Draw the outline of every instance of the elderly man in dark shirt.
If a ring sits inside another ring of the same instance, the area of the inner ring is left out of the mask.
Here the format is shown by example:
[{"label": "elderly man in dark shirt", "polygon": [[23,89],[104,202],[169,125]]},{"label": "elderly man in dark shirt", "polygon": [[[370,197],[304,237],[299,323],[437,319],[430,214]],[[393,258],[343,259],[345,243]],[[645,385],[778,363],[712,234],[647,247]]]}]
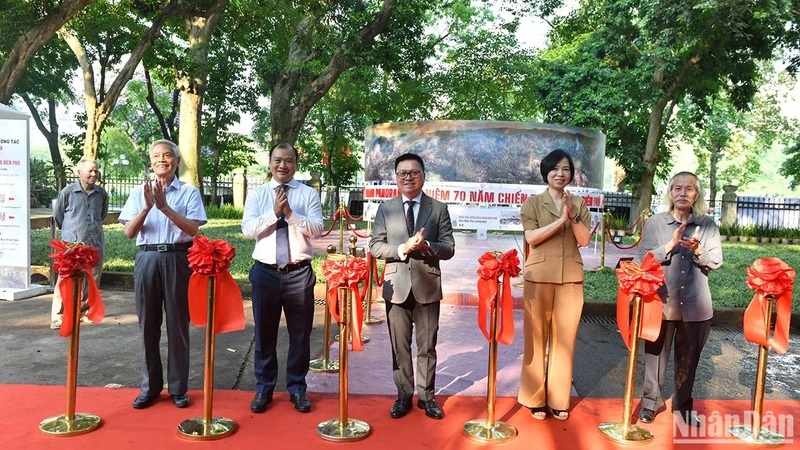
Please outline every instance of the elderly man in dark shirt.
[{"label": "elderly man in dark shirt", "polygon": [[700,180],[691,172],[680,172],[670,179],[668,197],[668,211],[654,215],[646,223],[643,229],[640,250],[641,258],[650,251],[664,268],[666,283],[659,293],[665,303],[660,334],[656,342],[645,342],[645,364],[644,391],[639,419],[645,423],[653,422],[658,411],[665,405],[662,394],[669,354],[674,341],[674,374],[675,391],[672,398],[672,409],[688,425],[698,427],[702,424],[694,413],[692,391],[699,360],[710,330],[710,323],[713,313],[712,299],[708,281],[709,272],[720,267],[723,262],[719,229],[713,219],[705,215],[707,209]]},{"label": "elderly man in dark shirt", "polygon": [[[77,164],[77,172],[79,181],[66,186],[58,195],[53,211],[53,217],[56,224],[61,230],[61,240],[69,242],[80,242],[95,247],[98,251],[99,259],[91,274],[99,286],[104,256],[104,243],[103,222],[108,212],[108,196],[105,190],[96,184],[100,176],[98,162],[87,157],[82,157]],[[60,276],[54,289],[51,313],[51,329],[59,329],[61,325],[63,306],[59,288]],[[84,282],[81,304],[81,315],[85,314],[88,309],[88,283]]]}]

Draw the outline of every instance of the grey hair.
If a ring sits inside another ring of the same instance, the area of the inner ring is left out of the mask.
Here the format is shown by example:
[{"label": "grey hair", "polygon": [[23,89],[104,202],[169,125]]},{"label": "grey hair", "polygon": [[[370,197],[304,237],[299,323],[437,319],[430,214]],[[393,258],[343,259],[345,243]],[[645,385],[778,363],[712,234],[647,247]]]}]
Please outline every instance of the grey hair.
[{"label": "grey hair", "polygon": [[171,141],[167,139],[161,139],[154,142],[150,145],[149,152],[151,152],[156,146],[161,145],[165,145],[169,147],[174,156],[179,157],[179,150],[178,145]]},{"label": "grey hair", "polygon": [[691,176],[695,180],[694,184],[697,194],[695,201],[692,206],[692,212],[695,217],[702,217],[706,215],[708,209],[704,191],[699,179],[696,174],[687,171],[683,171],[673,175],[669,182],[665,201],[669,211],[674,211],[674,202],[672,198],[671,191],[674,186],[676,178],[680,176]]},{"label": "grey hair", "polygon": [[99,165],[98,161],[92,158],[90,158],[86,156],[82,156],[76,165],[76,171],[79,172],[84,165],[90,163],[94,165],[97,170],[99,170]]}]

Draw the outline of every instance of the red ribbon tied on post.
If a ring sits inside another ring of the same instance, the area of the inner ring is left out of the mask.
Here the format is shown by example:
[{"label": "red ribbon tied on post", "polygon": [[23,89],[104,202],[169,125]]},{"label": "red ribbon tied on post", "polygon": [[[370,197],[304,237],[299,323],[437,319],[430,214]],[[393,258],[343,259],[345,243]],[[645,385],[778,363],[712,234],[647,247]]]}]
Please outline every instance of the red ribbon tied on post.
[{"label": "red ribbon tied on post", "polygon": [[[477,283],[479,297],[478,312],[478,325],[486,339],[491,342],[492,337],[487,329],[487,321],[490,321],[492,308],[496,308],[500,320],[494,336],[500,344],[508,345],[513,341],[514,333],[513,304],[510,279],[519,275],[521,271],[519,266],[520,261],[515,248],[502,254],[498,252],[487,252],[478,259],[480,266],[476,273],[480,276]],[[503,292],[498,296],[498,281],[502,276]]]},{"label": "red ribbon tied on post", "polygon": [[[757,259],[747,270],[748,274],[746,284],[751,289],[757,291],[744,314],[744,336],[747,341],[771,348],[778,354],[784,354],[788,349],[788,341],[794,280],[796,274],[795,270],[778,258],[770,257]],[[770,331],[767,327],[765,314],[767,303],[772,297],[776,302],[776,317],[774,329],[774,337],[770,338]]]},{"label": "red ribbon tied on post", "polygon": [[[647,252],[640,266],[632,261],[621,261],[620,266],[616,271],[619,283],[617,305],[617,321],[619,330],[626,347],[630,350],[633,339],[642,338],[651,342],[657,339],[660,331],[663,307],[663,302],[657,294],[658,289],[664,284],[665,280],[664,270],[651,252]],[[634,337],[630,321],[630,302],[632,297],[638,295],[642,297],[642,303],[641,326],[639,336]]]},{"label": "red ribbon tied on post", "polygon": [[366,260],[348,255],[330,255],[323,264],[322,269],[324,275],[328,281],[327,303],[331,316],[337,323],[341,323],[341,315],[339,309],[340,300],[345,300],[338,298],[338,287],[345,287],[352,292],[353,299],[352,303],[356,312],[355,320],[352,320],[352,351],[363,351],[363,341],[361,335],[364,312],[358,285],[367,279],[368,267]]},{"label": "red ribbon tied on post", "polygon": [[[50,242],[54,252],[49,255],[53,260],[53,269],[61,279],[59,285],[63,306],[63,317],[70,318],[74,316],[74,283],[82,283],[84,276],[88,283],[88,303],[89,309],[85,316],[95,323],[102,321],[105,314],[104,307],[96,281],[90,272],[99,263],[99,255],[97,249],[79,242],[75,243],[54,239]],[[64,319],[58,335],[64,337],[70,336],[73,330],[73,321]]]},{"label": "red ribbon tied on post", "polygon": [[235,248],[225,241],[220,239],[212,240],[204,236],[195,236],[192,246],[188,250],[188,256],[189,267],[195,272],[190,276],[188,292],[190,320],[194,326],[201,327],[207,326],[208,306],[208,284],[211,276],[215,276],[214,293],[214,318],[213,331],[217,334],[244,329],[244,311],[241,291],[229,271],[231,261],[235,255]]}]

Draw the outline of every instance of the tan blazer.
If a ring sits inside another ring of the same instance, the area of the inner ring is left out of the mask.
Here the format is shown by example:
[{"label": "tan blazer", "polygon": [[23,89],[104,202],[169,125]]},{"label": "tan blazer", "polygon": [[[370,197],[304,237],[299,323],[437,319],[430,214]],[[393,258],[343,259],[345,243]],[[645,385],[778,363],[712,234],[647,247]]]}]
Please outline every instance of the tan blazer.
[{"label": "tan blazer", "polygon": [[[571,224],[567,223],[563,225],[561,230],[532,248],[524,266],[523,275],[526,281],[558,284],[580,282],[584,281],[584,270],[582,258],[576,238],[571,228]],[[523,230],[530,230],[539,228],[561,219],[562,213],[556,209],[554,201],[547,190],[543,193],[531,196],[523,203],[520,214]],[[579,211],[581,220],[585,226],[590,227],[591,217],[582,197],[576,196],[572,199],[574,211]]]}]

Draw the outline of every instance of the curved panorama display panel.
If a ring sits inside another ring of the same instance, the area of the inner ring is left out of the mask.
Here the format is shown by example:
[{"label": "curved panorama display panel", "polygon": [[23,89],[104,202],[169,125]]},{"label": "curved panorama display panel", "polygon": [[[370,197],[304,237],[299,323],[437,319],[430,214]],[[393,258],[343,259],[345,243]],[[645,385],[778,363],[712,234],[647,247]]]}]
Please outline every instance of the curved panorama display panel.
[{"label": "curved panorama display panel", "polygon": [[570,154],[575,165],[574,187],[602,190],[605,147],[605,135],[596,131],[582,128],[524,122],[470,121],[424,121],[378,124],[365,129],[365,181],[369,184],[394,183],[394,161],[397,156],[410,152],[420,155],[425,162],[426,182],[453,182],[540,185],[546,185],[539,172],[540,160],[551,151],[560,148]]}]

